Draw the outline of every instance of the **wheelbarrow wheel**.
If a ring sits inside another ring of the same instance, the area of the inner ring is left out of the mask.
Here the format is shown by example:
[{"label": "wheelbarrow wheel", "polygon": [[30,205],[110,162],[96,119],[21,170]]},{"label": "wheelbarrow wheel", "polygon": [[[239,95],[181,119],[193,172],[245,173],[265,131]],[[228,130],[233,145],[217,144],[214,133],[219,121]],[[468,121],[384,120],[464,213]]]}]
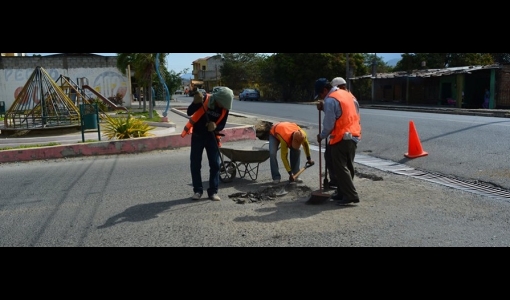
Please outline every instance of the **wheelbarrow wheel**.
[{"label": "wheelbarrow wheel", "polygon": [[233,180],[236,176],[236,165],[234,162],[228,161],[224,161],[222,166],[220,168],[220,180],[225,183],[232,182]]}]

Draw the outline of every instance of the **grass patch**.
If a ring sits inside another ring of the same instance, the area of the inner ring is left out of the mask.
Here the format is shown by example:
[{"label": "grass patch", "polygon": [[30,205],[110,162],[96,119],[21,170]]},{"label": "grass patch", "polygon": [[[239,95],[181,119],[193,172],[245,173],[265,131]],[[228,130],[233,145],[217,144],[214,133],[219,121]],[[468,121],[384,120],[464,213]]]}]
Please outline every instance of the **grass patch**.
[{"label": "grass patch", "polygon": [[88,139],[83,142],[81,141],[76,142],[79,143],[87,143],[98,142],[99,140],[92,139]]},{"label": "grass patch", "polygon": [[[153,118],[149,118],[149,113],[148,111],[142,112],[144,111],[130,111],[129,114],[134,117],[137,118],[144,120],[142,121],[151,122],[159,122],[161,121],[161,117],[156,110],[153,110]],[[129,113],[123,112],[119,112],[118,115],[126,115]]]},{"label": "grass patch", "polygon": [[10,147],[0,147],[0,150],[6,150],[21,149],[34,148],[43,147],[60,145],[60,143],[52,142],[44,144],[22,145]]}]

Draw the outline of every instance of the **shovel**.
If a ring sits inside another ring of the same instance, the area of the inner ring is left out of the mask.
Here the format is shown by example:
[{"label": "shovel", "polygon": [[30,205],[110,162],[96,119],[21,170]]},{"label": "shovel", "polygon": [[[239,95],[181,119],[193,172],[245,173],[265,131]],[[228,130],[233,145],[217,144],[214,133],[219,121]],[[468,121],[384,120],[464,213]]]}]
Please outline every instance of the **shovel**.
[{"label": "shovel", "polygon": [[[294,180],[299,176],[308,168],[314,165],[314,163],[311,163],[311,164],[307,162],[304,167],[301,168],[297,173],[293,175],[293,178]],[[276,196],[282,196],[287,194],[288,192],[285,188],[294,182],[289,182],[284,185],[281,190],[276,193]]]},{"label": "shovel", "polygon": [[293,177],[294,180],[300,175],[308,168],[314,165],[314,163],[312,163],[306,162],[305,166],[301,168],[298,172],[299,173],[294,174]]}]

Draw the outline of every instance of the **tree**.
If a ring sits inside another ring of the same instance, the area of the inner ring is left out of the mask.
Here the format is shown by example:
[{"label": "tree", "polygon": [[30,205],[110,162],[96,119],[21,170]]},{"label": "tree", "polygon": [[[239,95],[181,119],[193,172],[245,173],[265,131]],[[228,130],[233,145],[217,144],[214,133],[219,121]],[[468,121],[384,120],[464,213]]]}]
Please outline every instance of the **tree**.
[{"label": "tree", "polygon": [[[423,69],[435,69],[476,65],[487,65],[495,63],[494,55],[487,53],[404,53],[401,60],[397,64],[394,69],[394,71],[409,71]],[[501,60],[504,60],[505,55],[500,55]]]},{"label": "tree", "polygon": [[220,67],[221,77],[224,84],[232,89],[239,89],[258,81],[260,77],[260,71],[259,67],[260,63],[265,57],[257,53],[217,53],[223,57],[223,65]]},{"label": "tree", "polygon": [[[314,83],[316,79],[323,77],[330,80],[337,76],[346,77],[346,57],[345,53],[276,53],[268,58],[271,64],[265,63],[264,70],[270,70],[272,78],[264,77],[266,83],[270,81],[274,90],[271,94],[277,99],[281,99],[284,101],[311,101],[314,97]],[[364,64],[363,55],[356,53],[349,54],[349,67],[353,76],[366,74],[367,68]]]},{"label": "tree", "polygon": [[[152,91],[153,82],[160,82],[155,78],[156,76],[155,67],[156,53],[118,53],[117,63],[117,67],[124,75],[128,64],[130,65],[138,84],[142,87],[144,87],[144,112],[146,107],[146,101],[149,100],[149,118],[153,118]],[[159,56],[159,61],[161,68],[166,70],[165,64],[167,53],[161,53]]]},{"label": "tree", "polygon": [[[132,68],[133,64],[137,59],[138,53],[117,53],[117,69],[124,75],[126,75],[126,72],[129,65],[129,67],[133,72],[135,80],[136,81],[138,86],[137,91],[138,96],[139,94],[139,101],[141,101],[140,97],[141,97],[140,89],[141,78],[140,74],[136,72],[134,72],[134,68]],[[144,113],[146,110],[146,97],[144,97],[143,108]]]},{"label": "tree", "polygon": [[506,63],[510,63],[510,53],[490,53],[495,63],[499,63],[501,64]]},{"label": "tree", "polygon": [[[221,53],[224,63],[220,69],[224,84],[234,89],[240,89],[248,86],[252,87],[259,86],[264,98],[270,100],[297,101],[311,101],[314,96],[314,83],[317,78],[324,77],[330,80],[339,76],[343,77],[367,75],[371,73],[371,66],[366,64],[371,55],[360,53],[349,53],[349,65],[350,75],[346,75],[346,53],[276,53],[270,56],[256,53]],[[378,72],[387,72],[392,69],[377,56],[377,64]],[[369,90],[370,86],[365,80],[363,83],[357,84],[357,88]]]},{"label": "tree", "polygon": [[373,72],[372,71],[372,67],[375,57],[376,67],[376,72],[379,73],[385,73],[392,72],[393,68],[386,63],[381,56],[377,56],[377,54],[367,53],[363,53],[359,54],[363,57],[364,64],[367,68],[369,73]]}]

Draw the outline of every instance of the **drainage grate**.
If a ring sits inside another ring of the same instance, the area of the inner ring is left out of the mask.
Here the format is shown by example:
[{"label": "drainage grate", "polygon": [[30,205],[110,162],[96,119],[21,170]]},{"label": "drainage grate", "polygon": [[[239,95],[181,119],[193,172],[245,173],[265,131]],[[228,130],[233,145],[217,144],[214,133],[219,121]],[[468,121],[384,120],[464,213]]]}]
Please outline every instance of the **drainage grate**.
[{"label": "drainage grate", "polygon": [[490,186],[480,182],[472,182],[435,173],[417,170],[408,166],[385,160],[364,155],[356,154],[355,162],[360,164],[378,169],[384,171],[392,172],[396,174],[405,175],[450,187],[470,192],[481,195],[499,199],[510,200],[510,191],[497,187]]},{"label": "drainage grate", "polygon": [[[420,179],[439,184],[453,188],[462,190],[481,195],[502,200],[510,200],[510,191],[497,187],[491,186],[481,182],[472,182],[465,180],[451,177],[440,174],[418,170],[408,166],[391,161],[382,159],[360,154],[356,154],[355,163],[361,164],[366,166],[375,168],[384,171],[390,172],[401,175],[411,176],[415,178]],[[318,146],[310,145],[311,149],[318,151]]]}]

